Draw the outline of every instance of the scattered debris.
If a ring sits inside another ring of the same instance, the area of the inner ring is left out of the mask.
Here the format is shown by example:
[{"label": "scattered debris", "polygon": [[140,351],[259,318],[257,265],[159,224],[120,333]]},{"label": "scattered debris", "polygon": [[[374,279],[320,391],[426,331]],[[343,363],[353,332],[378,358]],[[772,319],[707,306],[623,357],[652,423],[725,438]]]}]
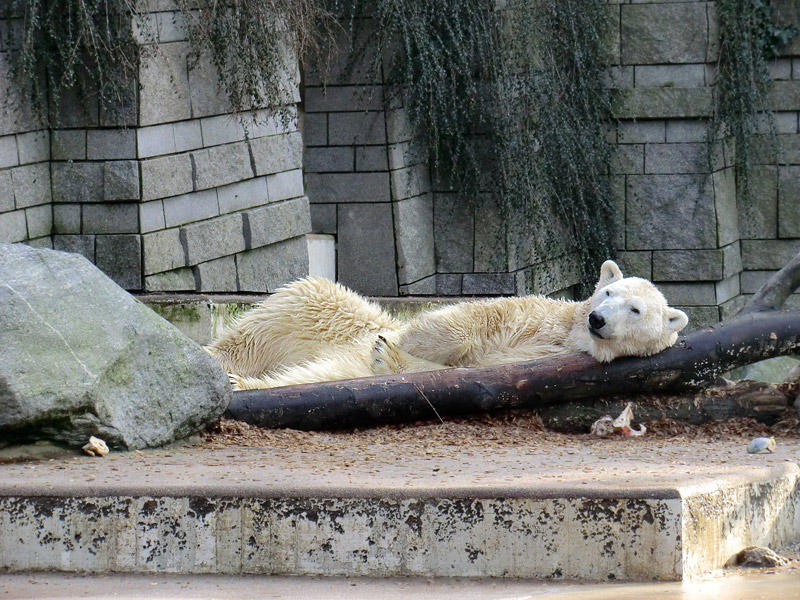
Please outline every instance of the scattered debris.
[{"label": "scattered debris", "polygon": [[105,441],[97,437],[91,436],[88,443],[83,446],[82,450],[91,456],[104,456],[109,453],[109,449]]},{"label": "scattered debris", "polygon": [[615,420],[610,415],[605,415],[593,423],[590,430],[591,434],[597,437],[607,437],[615,433],[626,436],[643,436],[647,430],[646,426],[642,424],[639,430],[633,429],[630,424],[633,418],[632,405],[630,402]]},{"label": "scattered debris", "polygon": [[766,452],[773,453],[776,446],[776,442],[774,437],[759,437],[750,441],[747,447],[747,452],[751,454],[756,454]]},{"label": "scattered debris", "polygon": [[744,567],[754,567],[758,568],[767,567],[780,567],[787,566],[790,562],[790,560],[776,553],[772,550],[766,547],[756,546],[749,546],[740,551],[735,557],[735,564]]}]

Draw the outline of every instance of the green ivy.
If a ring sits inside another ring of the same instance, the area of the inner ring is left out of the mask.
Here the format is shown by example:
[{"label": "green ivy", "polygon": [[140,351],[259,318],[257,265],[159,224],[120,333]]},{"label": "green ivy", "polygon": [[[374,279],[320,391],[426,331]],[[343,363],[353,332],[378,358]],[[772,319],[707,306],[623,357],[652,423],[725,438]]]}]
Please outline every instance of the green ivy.
[{"label": "green ivy", "polygon": [[[751,199],[750,178],[759,146],[764,140],[756,135],[765,120],[774,135],[772,117],[768,101],[768,94],[770,81],[768,65],[778,54],[779,49],[797,35],[797,28],[793,26],[781,26],[776,24],[771,3],[767,0],[716,0],[720,31],[720,46],[714,98],[714,117],[711,124],[713,141],[719,142],[728,136],[735,141],[735,169],[737,181],[737,191],[745,206],[749,205]],[[774,146],[768,139],[767,144]]]}]

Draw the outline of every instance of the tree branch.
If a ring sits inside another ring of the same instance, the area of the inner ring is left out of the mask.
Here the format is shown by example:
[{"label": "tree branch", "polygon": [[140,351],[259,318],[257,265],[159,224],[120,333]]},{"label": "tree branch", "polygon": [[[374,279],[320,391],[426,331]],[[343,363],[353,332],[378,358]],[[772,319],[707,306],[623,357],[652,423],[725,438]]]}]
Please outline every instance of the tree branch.
[{"label": "tree branch", "polygon": [[789,263],[770,277],[739,312],[735,318],[755,313],[779,310],[787,299],[800,285],[800,251]]}]

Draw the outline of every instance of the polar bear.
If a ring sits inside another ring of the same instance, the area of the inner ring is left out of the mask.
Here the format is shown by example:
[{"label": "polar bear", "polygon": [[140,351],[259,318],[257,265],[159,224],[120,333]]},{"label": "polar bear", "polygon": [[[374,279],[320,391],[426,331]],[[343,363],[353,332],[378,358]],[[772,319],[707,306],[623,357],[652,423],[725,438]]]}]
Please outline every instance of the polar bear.
[{"label": "polar bear", "polygon": [[678,332],[689,323],[685,313],[669,306],[652,282],[636,277],[625,278],[614,261],[604,262],[593,296],[582,302],[553,299],[536,295],[464,302],[422,313],[408,322],[397,321],[370,302],[340,285],[321,279],[307,278],[286,286],[244,317],[229,334],[208,348],[230,373],[235,389],[251,389],[453,367],[475,367],[541,359],[576,352],[587,352],[602,363],[622,356],[655,354],[675,343]]}]

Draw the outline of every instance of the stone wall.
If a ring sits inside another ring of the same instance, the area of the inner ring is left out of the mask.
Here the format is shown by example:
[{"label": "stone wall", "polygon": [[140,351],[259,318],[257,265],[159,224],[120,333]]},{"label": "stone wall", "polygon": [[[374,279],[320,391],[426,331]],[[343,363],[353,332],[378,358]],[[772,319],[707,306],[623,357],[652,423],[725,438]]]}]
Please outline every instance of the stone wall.
[{"label": "stone wall", "polygon": [[[295,118],[286,126],[268,110],[259,110],[242,120],[232,117],[228,98],[218,89],[216,72],[207,57],[189,61],[190,48],[182,15],[166,2],[157,2],[136,29],[143,52],[137,82],[119,104],[111,107],[64,97],[59,104],[58,127],[39,133],[31,119],[0,122],[0,131],[17,134],[3,137],[0,185],[13,187],[14,195],[0,194],[0,240],[29,241],[83,254],[126,289],[152,291],[267,292],[309,271],[305,235],[310,229],[310,214],[303,184],[302,143]],[[295,102],[299,99],[299,77],[294,78]],[[8,64],[4,54],[0,66]]]},{"label": "stone wall", "polygon": [[[693,325],[713,322],[732,315],[773,270],[780,268],[800,249],[800,216],[794,207],[800,205],[800,130],[797,125],[800,108],[800,45],[796,41],[770,66],[774,81],[771,97],[777,135],[778,163],[758,165],[753,174],[754,206],[748,207],[737,201],[737,184],[733,166],[735,146],[731,141],[708,150],[707,123],[712,111],[712,87],[718,53],[718,33],[714,2],[662,2],[621,3],[611,8],[615,20],[616,62],[609,70],[609,83],[619,91],[618,115],[622,120],[616,132],[617,156],[612,176],[624,227],[618,245],[622,270],[654,280],[671,302],[687,311]],[[790,14],[790,2],[775,2],[781,18],[798,20]]]},{"label": "stone wall", "polygon": [[[731,141],[709,150],[707,138],[719,37],[714,2],[690,0],[617,1],[608,2],[612,25],[608,85],[615,90],[619,124],[612,133],[616,151],[611,178],[617,202],[619,260],[626,273],[654,279],[665,292],[670,302],[687,310],[695,326],[730,316],[770,273],[782,266],[800,247],[800,47],[797,39],[771,67],[774,80],[772,99],[778,136],[778,163],[759,165],[753,174],[754,208],[739,205],[733,163],[736,149]],[[381,75],[353,64],[344,76],[339,70],[326,89],[311,77],[305,86],[306,177],[314,230],[337,236],[339,279],[366,293],[382,295],[411,294],[465,295],[510,294],[531,291],[552,293],[575,284],[579,275],[573,256],[534,257],[524,240],[537,232],[526,224],[504,223],[490,185],[477,205],[471,206],[428,173],[424,155],[413,150],[412,136],[402,125],[402,106],[385,112]],[[782,0],[775,3],[781,20],[800,22],[795,4]],[[381,156],[379,161],[364,162],[365,152]]]}]

